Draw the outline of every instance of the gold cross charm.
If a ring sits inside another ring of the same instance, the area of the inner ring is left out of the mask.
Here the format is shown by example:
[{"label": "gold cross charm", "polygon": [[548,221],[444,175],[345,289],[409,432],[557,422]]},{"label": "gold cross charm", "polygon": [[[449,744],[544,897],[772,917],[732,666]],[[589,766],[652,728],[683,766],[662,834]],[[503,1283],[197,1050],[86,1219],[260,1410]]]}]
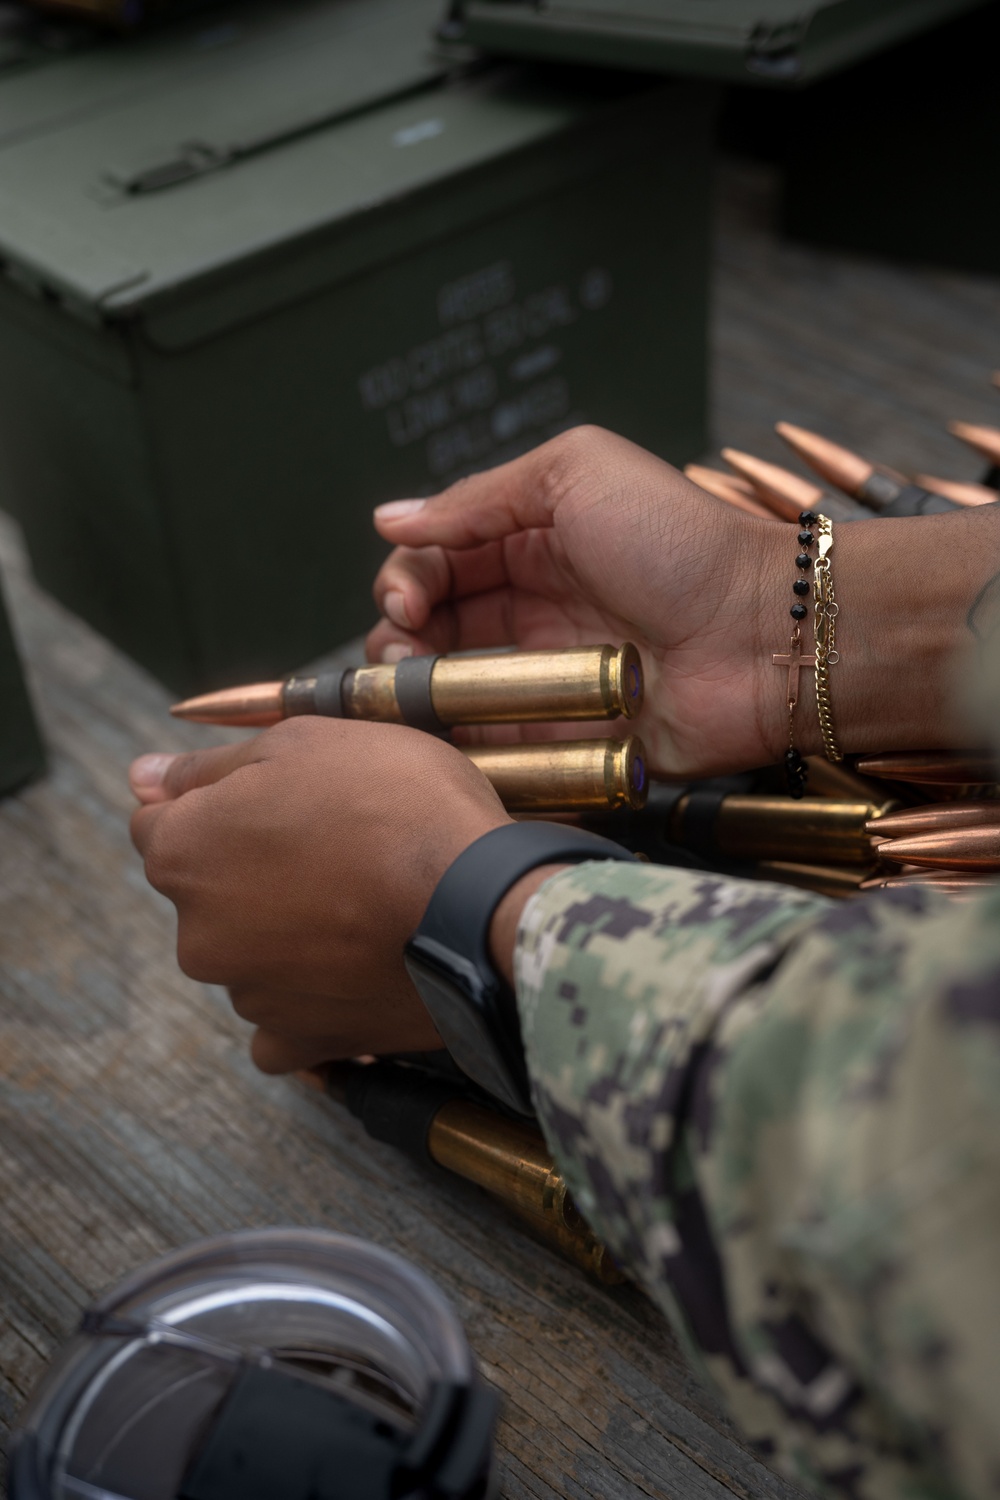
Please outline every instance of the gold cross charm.
[{"label": "gold cross charm", "polygon": [[782,654],[772,654],[772,664],[788,667],[788,682],[787,703],[790,711],[796,706],[798,700],[800,668],[816,666],[814,654],[803,655],[801,634],[797,627],[791,638],[789,652]]}]

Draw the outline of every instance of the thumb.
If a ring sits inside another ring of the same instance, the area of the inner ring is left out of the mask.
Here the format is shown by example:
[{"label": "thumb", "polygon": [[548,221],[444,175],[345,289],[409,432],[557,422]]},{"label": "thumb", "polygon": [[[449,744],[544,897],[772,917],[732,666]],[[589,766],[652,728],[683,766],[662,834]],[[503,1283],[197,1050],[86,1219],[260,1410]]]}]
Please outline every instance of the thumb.
[{"label": "thumb", "polygon": [[376,530],[391,543],[417,548],[432,544],[459,549],[477,546],[525,530],[551,527],[560,491],[559,477],[564,468],[565,446],[557,439],[508,463],[464,479],[429,500],[401,500],[378,506],[373,514]]},{"label": "thumb", "polygon": [[237,769],[265,758],[258,744],[261,736],[255,736],[238,743],[179,754],[154,753],[140,756],[130,766],[129,779],[132,792],[142,804],[150,804],[171,801],[194,789],[216,783]]}]

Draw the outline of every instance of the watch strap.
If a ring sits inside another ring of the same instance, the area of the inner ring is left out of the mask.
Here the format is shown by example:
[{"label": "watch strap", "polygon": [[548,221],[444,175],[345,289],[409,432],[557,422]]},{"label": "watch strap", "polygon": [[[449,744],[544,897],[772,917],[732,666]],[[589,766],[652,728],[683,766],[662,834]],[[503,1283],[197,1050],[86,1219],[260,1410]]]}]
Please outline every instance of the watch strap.
[{"label": "watch strap", "polygon": [[[531,1094],[515,994],[493,965],[489,944],[490,923],[501,899],[526,874],[542,865],[576,863],[594,859],[636,860],[633,854],[611,840],[571,826],[539,822],[506,824],[487,833],[462,852],[441,877],[418,929],[406,945],[405,961],[450,1053],[461,1070],[480,1087],[519,1113],[531,1114]],[[433,974],[447,976],[447,983],[463,997],[472,1025],[458,1024],[435,1003]]]},{"label": "watch strap", "polygon": [[485,833],[456,857],[439,881],[415,936],[433,941],[468,960],[481,970],[495,973],[489,950],[489,934],[494,912],[508,891],[525,875],[541,865],[607,859],[635,862],[635,855],[610,839],[576,827],[540,821],[509,823]]}]

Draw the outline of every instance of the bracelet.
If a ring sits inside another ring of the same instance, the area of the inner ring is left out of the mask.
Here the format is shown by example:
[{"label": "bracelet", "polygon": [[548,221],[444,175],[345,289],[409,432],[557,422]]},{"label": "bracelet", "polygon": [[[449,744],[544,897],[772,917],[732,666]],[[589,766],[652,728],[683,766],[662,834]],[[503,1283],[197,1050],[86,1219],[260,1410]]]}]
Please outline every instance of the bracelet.
[{"label": "bracelet", "polygon": [[[803,655],[801,624],[809,612],[803,598],[810,593],[810,586],[805,576],[799,576],[793,581],[792,589],[796,598],[789,612],[795,623],[787,653],[772,653],[772,664],[787,667],[786,707],[788,712],[788,748],[785,753],[784,762],[788,793],[794,800],[804,797],[808,768],[794,742],[794,714],[798,700],[800,671],[802,667],[816,666],[815,655]],[[800,550],[794,562],[802,575],[813,565],[809,551],[815,540],[812,528],[819,518],[812,511],[804,510],[799,517],[798,543]]]},{"label": "bracelet", "polygon": [[835,598],[830,559],[833,546],[832,523],[827,516],[820,515],[819,520],[818,558],[816,562],[813,581],[815,650],[814,661],[817,708],[825,756],[829,762],[837,763],[843,761],[843,754],[838,744],[832,718],[829,669],[841,659],[836,647],[836,624],[839,608]]}]

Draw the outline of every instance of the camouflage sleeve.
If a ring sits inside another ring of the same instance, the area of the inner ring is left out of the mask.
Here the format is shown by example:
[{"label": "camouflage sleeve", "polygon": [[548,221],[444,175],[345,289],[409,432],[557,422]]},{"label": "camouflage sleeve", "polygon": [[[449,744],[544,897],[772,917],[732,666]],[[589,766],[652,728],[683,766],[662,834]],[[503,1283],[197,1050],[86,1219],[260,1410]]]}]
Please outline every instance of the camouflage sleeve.
[{"label": "camouflage sleeve", "polygon": [[782,887],[642,866],[589,864],[547,881],[523,914],[517,953],[518,996],[538,1111],[549,1143],[585,1216],[674,1322],[752,1443],[787,1474],[818,1489],[866,1497],[984,1496],[1000,1490],[1000,895],[957,904],[915,888],[839,904]]}]

